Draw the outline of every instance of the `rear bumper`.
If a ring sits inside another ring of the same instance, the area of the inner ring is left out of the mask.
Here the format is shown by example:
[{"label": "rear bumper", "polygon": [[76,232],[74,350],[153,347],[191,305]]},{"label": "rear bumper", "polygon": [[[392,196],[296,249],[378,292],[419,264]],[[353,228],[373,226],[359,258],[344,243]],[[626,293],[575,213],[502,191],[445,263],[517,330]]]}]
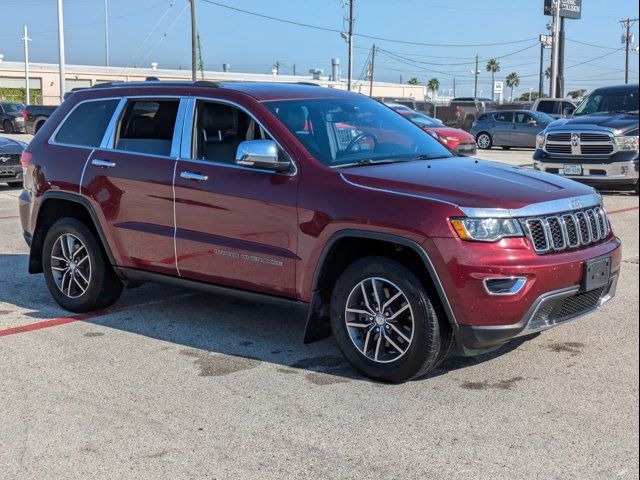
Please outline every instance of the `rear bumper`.
[{"label": "rear bumper", "polygon": [[589,292],[581,292],[577,286],[552,292],[540,296],[518,323],[512,325],[490,326],[458,325],[454,326],[457,341],[463,354],[468,356],[481,354],[497,349],[512,339],[540,332],[559,325],[564,324],[593,312],[615,296],[618,279],[618,274],[612,276],[608,286]]}]

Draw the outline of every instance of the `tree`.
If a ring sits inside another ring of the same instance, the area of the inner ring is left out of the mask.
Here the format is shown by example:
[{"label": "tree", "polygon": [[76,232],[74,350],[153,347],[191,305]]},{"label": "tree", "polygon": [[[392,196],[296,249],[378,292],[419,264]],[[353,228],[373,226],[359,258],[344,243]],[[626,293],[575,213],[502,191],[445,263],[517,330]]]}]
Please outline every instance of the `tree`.
[{"label": "tree", "polygon": [[587,91],[586,89],[580,89],[576,90],[570,91],[566,94],[573,99],[579,99],[584,98]]},{"label": "tree", "polygon": [[413,85],[418,85],[421,83],[419,79],[416,77],[411,77],[407,82],[408,84]]},{"label": "tree", "polygon": [[550,66],[545,70],[544,74],[547,79],[550,79],[551,77],[551,68]]},{"label": "tree", "polygon": [[428,82],[427,86],[428,90],[432,91],[434,93],[438,91],[440,86],[439,81],[437,78],[431,78]]},{"label": "tree", "polygon": [[495,74],[500,71],[500,65],[498,61],[494,58],[492,58],[488,60],[486,67],[486,71],[490,73],[491,73],[492,81],[492,100],[494,100],[494,94]]},{"label": "tree", "polygon": [[510,95],[510,99],[513,100],[513,91],[515,87],[519,86],[520,82],[520,78],[516,72],[511,72],[506,78],[506,82],[507,86],[511,89]]}]

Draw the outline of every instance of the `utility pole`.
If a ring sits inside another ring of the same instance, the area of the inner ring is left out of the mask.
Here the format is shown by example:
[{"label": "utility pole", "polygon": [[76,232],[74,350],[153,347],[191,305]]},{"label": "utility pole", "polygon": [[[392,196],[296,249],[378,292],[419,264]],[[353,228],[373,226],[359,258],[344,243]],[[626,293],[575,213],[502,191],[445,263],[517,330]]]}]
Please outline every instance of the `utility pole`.
[{"label": "utility pole", "polygon": [[556,92],[556,97],[560,98],[564,98],[564,67],[565,45],[565,19],[563,16],[560,20],[560,27],[558,37],[558,64],[557,69]]},{"label": "utility pole", "polygon": [[626,27],[626,32],[623,38],[623,43],[625,43],[625,84],[629,84],[629,59],[630,45],[633,41],[633,36],[630,32],[631,27],[640,19],[636,18],[634,19],[628,18],[619,22],[623,27]]},{"label": "utility pole", "polygon": [[544,82],[544,60],[545,42],[540,40],[540,52],[539,75],[538,98],[543,98]]},{"label": "utility pole", "polygon": [[25,104],[28,105],[30,104],[30,95],[29,72],[29,61],[28,42],[32,40],[28,36],[28,29],[27,25],[24,25],[24,35],[22,39],[24,43],[24,50],[25,64],[24,68],[25,72]]},{"label": "utility pole", "polygon": [[105,64],[108,68],[109,64],[109,35],[108,12],[108,0],[104,0],[104,6],[105,28]]},{"label": "utility pole", "polygon": [[352,81],[353,59],[353,34],[354,16],[353,18],[354,10],[354,6],[355,0],[349,0],[349,9],[348,32],[348,91],[352,91]]},{"label": "utility pole", "polygon": [[280,71],[280,62],[278,61],[276,61],[275,65],[276,75],[279,75]]},{"label": "utility pole", "polygon": [[550,98],[556,98],[557,94],[557,90],[556,89],[557,85],[559,46],[560,13],[560,0],[554,0],[553,6],[554,10],[553,31],[552,60],[551,73]]},{"label": "utility pole", "polygon": [[453,98],[457,97],[456,96],[456,79],[454,76],[453,81]]},{"label": "utility pole", "polygon": [[192,59],[192,80],[195,81],[197,80],[197,32],[196,9],[196,0],[188,0],[190,4],[191,8],[191,37]]},{"label": "utility pole", "polygon": [[63,14],[63,7],[62,0],[57,0],[58,26],[58,35],[59,57],[59,72],[60,94],[60,103],[64,102],[65,86],[65,58],[64,37]]},{"label": "utility pole", "polygon": [[477,53],[476,55],[475,63],[474,78],[474,99],[478,97],[477,90],[478,79],[479,71],[479,57]]},{"label": "utility pole", "polygon": [[375,44],[373,44],[371,54],[370,76],[370,91],[369,93],[371,98],[373,95],[374,73],[376,48]]},{"label": "utility pole", "polygon": [[292,66],[293,75],[295,78],[296,74],[296,66],[295,62]]}]

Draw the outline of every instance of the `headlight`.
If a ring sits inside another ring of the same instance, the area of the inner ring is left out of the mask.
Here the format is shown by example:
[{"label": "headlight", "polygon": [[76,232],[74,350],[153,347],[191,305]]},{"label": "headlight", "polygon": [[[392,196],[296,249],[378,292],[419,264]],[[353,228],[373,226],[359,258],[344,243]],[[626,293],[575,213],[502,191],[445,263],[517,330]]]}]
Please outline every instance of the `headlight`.
[{"label": "headlight", "polygon": [[639,147],[639,136],[617,136],[613,138],[615,138],[615,142],[617,146],[619,151],[638,151]]},{"label": "headlight", "polygon": [[469,218],[452,220],[452,225],[462,240],[489,242],[495,242],[507,237],[520,237],[524,235],[520,224],[516,219],[506,218],[485,218],[479,219]]},{"label": "headlight", "polygon": [[545,145],[546,141],[546,137],[544,133],[544,132],[537,134],[536,139],[536,148],[539,149],[543,149]]}]

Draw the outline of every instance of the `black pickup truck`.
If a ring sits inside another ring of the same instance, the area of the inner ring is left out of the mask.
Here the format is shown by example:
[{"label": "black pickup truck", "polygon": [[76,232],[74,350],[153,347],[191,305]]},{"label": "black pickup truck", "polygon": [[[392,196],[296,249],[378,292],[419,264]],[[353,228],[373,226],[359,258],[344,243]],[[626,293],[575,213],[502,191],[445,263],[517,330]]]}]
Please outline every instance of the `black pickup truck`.
[{"label": "black pickup truck", "polygon": [[58,107],[56,106],[28,105],[25,110],[26,114],[25,121],[26,132],[30,134],[35,135],[49,117],[55,110]]},{"label": "black pickup truck", "polygon": [[457,97],[452,100],[448,106],[436,106],[435,117],[443,122],[446,126],[470,131],[474,123],[480,115],[488,111],[493,111],[497,110],[498,104],[490,99],[484,98],[462,97]]},{"label": "black pickup truck", "polygon": [[577,108],[572,116],[553,122],[537,136],[534,158],[534,169],[560,175],[598,187],[614,189],[634,189],[638,194],[639,182],[639,84],[597,88]]}]

